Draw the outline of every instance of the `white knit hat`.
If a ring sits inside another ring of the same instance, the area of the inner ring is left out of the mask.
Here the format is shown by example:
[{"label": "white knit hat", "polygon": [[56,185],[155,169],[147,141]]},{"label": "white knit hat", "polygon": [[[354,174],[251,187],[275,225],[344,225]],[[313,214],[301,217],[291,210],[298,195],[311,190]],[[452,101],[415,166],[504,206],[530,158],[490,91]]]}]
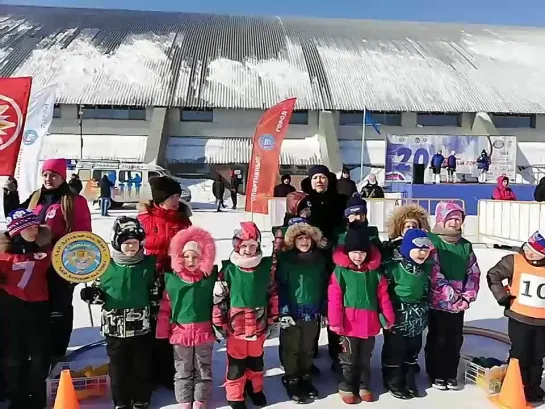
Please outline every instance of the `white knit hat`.
[{"label": "white knit hat", "polygon": [[198,242],[194,241],[188,241],[184,246],[182,252],[182,254],[184,254],[188,251],[193,251],[200,256],[201,254],[201,250],[199,245]]}]

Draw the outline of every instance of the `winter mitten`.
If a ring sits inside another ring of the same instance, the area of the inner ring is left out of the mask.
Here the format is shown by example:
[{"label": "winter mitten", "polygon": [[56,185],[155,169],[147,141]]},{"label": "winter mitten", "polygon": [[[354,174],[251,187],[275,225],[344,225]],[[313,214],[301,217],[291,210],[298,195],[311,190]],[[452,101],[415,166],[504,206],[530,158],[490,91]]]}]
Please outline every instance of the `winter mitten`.
[{"label": "winter mitten", "polygon": [[89,303],[99,302],[103,301],[103,294],[100,288],[92,286],[88,287],[83,287],[80,293],[80,296],[83,301]]},{"label": "winter mitten", "polygon": [[267,330],[267,339],[271,339],[279,336],[280,326],[277,324],[273,324],[269,326]]},{"label": "winter mitten", "polygon": [[288,315],[287,315],[280,317],[279,322],[279,324],[281,329],[286,329],[292,326],[295,326],[296,324],[295,320],[290,316]]},{"label": "winter mitten", "polygon": [[508,295],[499,300],[498,303],[499,305],[504,307],[506,308],[510,308],[511,304],[516,297],[511,295],[512,294],[508,294]]}]

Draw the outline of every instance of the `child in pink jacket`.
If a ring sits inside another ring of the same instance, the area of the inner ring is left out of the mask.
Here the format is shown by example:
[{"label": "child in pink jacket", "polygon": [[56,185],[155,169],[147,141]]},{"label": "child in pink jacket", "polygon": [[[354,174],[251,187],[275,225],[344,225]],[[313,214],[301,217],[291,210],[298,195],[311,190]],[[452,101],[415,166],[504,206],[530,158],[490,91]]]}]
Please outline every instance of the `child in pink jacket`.
[{"label": "child in pink jacket", "polygon": [[177,233],[171,241],[169,253],[174,272],[165,273],[165,289],[158,316],[156,335],[158,339],[169,339],[174,346],[174,356],[176,373],[174,382],[176,399],[182,409],[204,409],[212,391],[212,372],[211,367],[213,348],[215,337],[212,325],[213,290],[217,277],[217,269],[214,265],[216,249],[214,240],[208,232],[198,227],[190,227]]},{"label": "child in pink jacket", "polygon": [[381,256],[378,248],[370,244],[368,228],[360,226],[350,227],[346,236],[344,247],[340,246],[334,251],[333,260],[335,266],[328,288],[328,318],[331,331],[341,336],[341,345],[340,362],[342,369],[342,379],[339,386],[339,395],[346,404],[355,404],[361,401],[372,401],[372,394],[370,390],[370,361],[376,337],[381,332],[381,322],[387,329],[394,324],[395,314],[388,293],[388,282],[381,272]]}]

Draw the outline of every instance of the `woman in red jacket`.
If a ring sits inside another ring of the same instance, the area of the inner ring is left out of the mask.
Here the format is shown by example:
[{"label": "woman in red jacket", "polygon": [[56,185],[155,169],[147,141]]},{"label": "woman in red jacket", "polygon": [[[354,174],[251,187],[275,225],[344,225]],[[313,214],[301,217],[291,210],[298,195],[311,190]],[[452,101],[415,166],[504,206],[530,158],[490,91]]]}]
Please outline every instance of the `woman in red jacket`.
[{"label": "woman in red jacket", "polygon": [[[74,231],[92,231],[90,211],[86,199],[82,196],[73,193],[66,181],[66,159],[59,158],[46,160],[43,164],[42,168],[43,186],[31,194],[24,202],[4,201],[4,207],[9,203],[11,207],[4,209],[7,213],[19,208],[25,208],[37,215],[40,223],[46,225],[51,231],[53,244],[67,234]],[[73,309],[72,302],[75,285],[63,279],[50,267],[48,273],[48,283],[51,318],[50,341],[51,354],[50,359],[53,366],[65,355],[70,339],[73,327]]]},{"label": "woman in red jacket", "polygon": [[[170,259],[168,253],[170,243],[176,233],[191,226],[191,210],[185,203],[180,202],[181,188],[178,182],[167,176],[153,177],[149,179],[152,195],[152,201],[139,204],[139,213],[137,217],[145,231],[146,237],[144,245],[146,255],[156,255],[156,270],[163,288],[163,273],[171,270]],[[175,374],[172,345],[166,339],[155,339],[153,351],[153,376],[155,383],[173,390],[174,375]]]}]

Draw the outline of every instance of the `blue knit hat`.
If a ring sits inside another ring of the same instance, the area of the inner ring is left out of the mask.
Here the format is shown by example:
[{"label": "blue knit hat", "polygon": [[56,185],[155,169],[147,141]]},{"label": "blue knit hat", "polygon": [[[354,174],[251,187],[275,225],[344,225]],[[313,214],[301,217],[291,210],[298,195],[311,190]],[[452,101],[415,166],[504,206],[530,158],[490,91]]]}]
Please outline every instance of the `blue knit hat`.
[{"label": "blue knit hat", "polygon": [[404,259],[408,260],[412,260],[410,256],[411,250],[416,249],[432,249],[433,247],[431,241],[427,235],[426,232],[420,229],[410,229],[404,234],[402,242],[400,248],[400,252]]},{"label": "blue knit hat", "polygon": [[346,208],[344,214],[347,219],[351,214],[367,214],[367,202],[363,199],[358,194],[354,194],[347,202]]},{"label": "blue knit hat", "polygon": [[13,237],[20,233],[24,229],[34,226],[39,226],[40,224],[38,216],[32,212],[23,208],[22,208],[11,211],[6,219],[6,225],[9,236]]}]

